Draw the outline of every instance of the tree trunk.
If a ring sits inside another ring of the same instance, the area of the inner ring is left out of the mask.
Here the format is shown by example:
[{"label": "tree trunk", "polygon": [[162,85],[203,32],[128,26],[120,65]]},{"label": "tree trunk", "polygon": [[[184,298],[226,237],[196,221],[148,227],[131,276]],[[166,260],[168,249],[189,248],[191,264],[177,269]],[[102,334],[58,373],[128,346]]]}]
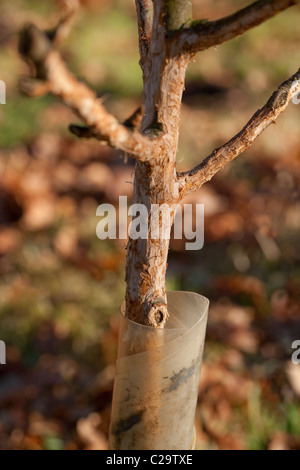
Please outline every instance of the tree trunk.
[{"label": "tree trunk", "polygon": [[[154,204],[162,205],[167,204],[170,208],[180,202],[179,185],[176,178],[176,157],[178,142],[180,113],[180,109],[185,80],[186,69],[191,56],[187,54],[177,57],[171,57],[171,52],[166,43],[166,31],[164,17],[166,10],[161,7],[154,8],[153,29],[153,34],[147,60],[142,62],[144,86],[144,95],[143,104],[144,114],[141,125],[141,132],[154,140],[162,136],[159,156],[148,163],[136,162],[133,203],[141,203],[147,207],[149,215],[148,221],[149,233],[147,239],[129,240],[127,248],[126,279],[126,316],[132,320],[146,325],[163,328],[168,317],[165,281],[171,227],[175,213],[171,212],[171,223],[165,234],[165,239],[153,239],[150,232],[151,225],[159,224],[159,230],[162,231],[162,219],[153,220],[153,214],[151,210]],[[182,11],[178,8],[179,14],[175,8],[169,18],[169,25],[176,25],[184,23]],[[185,10],[186,21],[190,18],[191,14],[190,8]],[[177,3],[182,4],[182,0],[172,0],[173,8]]]}]

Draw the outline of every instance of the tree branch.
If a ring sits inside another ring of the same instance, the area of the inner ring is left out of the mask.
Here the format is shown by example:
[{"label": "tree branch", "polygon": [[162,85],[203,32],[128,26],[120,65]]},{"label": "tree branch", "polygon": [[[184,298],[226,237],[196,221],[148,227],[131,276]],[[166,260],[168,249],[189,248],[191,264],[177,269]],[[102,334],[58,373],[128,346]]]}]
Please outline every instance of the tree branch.
[{"label": "tree branch", "polygon": [[[106,143],[104,138],[96,131],[91,127],[86,126],[82,125],[70,124],[69,127],[70,132],[78,137],[87,139],[94,138],[103,142]],[[123,122],[123,126],[132,130],[132,132],[135,128],[139,128],[141,123],[142,117],[142,107],[137,108],[133,114],[127,119]],[[23,89],[30,86],[30,81],[28,85],[26,80],[22,85]],[[38,96],[34,89],[34,93],[29,93],[32,95]]]},{"label": "tree branch", "polygon": [[281,84],[279,88],[273,94],[264,107],[257,111],[243,129],[234,137],[220,148],[216,149],[200,164],[190,171],[182,173],[177,173],[178,180],[180,187],[180,196],[181,198],[193,191],[200,189],[202,185],[208,181],[227,164],[251,146],[257,138],[270,124],[274,123],[279,116],[287,107],[291,99],[295,96],[300,93],[300,69],[291,78]]},{"label": "tree branch", "polygon": [[[52,48],[52,44],[48,36],[33,25],[30,25],[25,27],[21,34],[19,50],[26,60],[33,64],[37,81],[37,86],[35,90],[32,80],[23,80],[24,91],[32,95],[37,95],[44,91],[49,92],[53,95],[58,97],[81,117],[90,130],[85,132],[85,136],[93,136],[101,140],[106,142],[113,147],[124,151],[141,161],[151,161],[155,153],[154,144],[151,140],[144,136],[137,130],[132,131],[127,127],[119,123],[117,119],[107,111],[94,92],[86,85],[75,78],[67,68],[60,55],[56,50]],[[43,87],[40,83],[44,83]]]},{"label": "tree branch", "polygon": [[204,50],[223,43],[240,35],[257,26],[286,9],[299,3],[299,0],[258,0],[247,7],[227,17],[214,21],[207,21],[201,20],[193,22],[190,28],[179,30],[175,32],[171,32],[169,38],[172,48],[173,55],[179,55],[185,52],[193,53]]}]

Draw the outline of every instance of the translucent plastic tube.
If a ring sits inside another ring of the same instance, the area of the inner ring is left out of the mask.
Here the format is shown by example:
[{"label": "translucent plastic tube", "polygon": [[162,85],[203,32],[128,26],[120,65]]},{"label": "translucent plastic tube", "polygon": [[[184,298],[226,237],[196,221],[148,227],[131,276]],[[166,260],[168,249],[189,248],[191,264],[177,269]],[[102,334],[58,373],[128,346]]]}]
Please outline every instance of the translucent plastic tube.
[{"label": "translucent plastic tube", "polygon": [[109,439],[109,449],[114,450],[189,450],[193,444],[195,411],[206,329],[207,316],[209,303],[207,299],[195,293],[173,291],[168,293],[168,308],[170,316],[165,329],[156,329],[138,324],[127,319],[124,315],[124,304],[121,309],[120,322],[119,346]]}]

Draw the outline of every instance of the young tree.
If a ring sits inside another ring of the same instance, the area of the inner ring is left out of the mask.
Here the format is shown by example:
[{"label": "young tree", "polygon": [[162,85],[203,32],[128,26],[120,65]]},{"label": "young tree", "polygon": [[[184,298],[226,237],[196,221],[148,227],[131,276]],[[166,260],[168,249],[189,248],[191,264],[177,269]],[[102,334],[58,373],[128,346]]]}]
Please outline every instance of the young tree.
[{"label": "young tree", "polygon": [[[84,126],[70,125],[71,132],[79,137],[94,138],[124,152],[136,160],[133,203],[142,203],[147,207],[149,214],[148,227],[152,226],[150,209],[153,204],[173,206],[179,204],[187,194],[197,190],[227,164],[250,147],[259,135],[279,117],[293,97],[300,92],[300,70],[279,86],[264,106],[255,113],[241,131],[226,143],[215,150],[196,167],[183,173],[176,172],[176,157],[179,134],[180,108],[187,66],[197,53],[230,40],[261,24],[286,9],[297,4],[299,0],[259,0],[229,16],[215,21],[192,20],[192,0],[135,0],[137,13],[140,59],[144,87],[142,105],[133,115],[122,124],[109,113],[93,91],[85,84],[77,80],[69,71],[56,47],[65,35],[74,12],[70,10],[55,30],[43,32],[34,25],[27,25],[22,32],[20,42],[20,53],[34,68],[34,76],[22,80],[21,88],[33,97],[49,93],[59,98],[76,112],[84,122]],[[168,320],[165,280],[169,242],[169,236],[159,240],[150,237],[146,239],[129,239],[127,247],[126,278],[126,316],[137,323],[162,329]]]},{"label": "young tree", "polygon": [[[189,193],[197,190],[228,163],[250,147],[257,137],[284,111],[292,97],[300,90],[299,71],[280,86],[265,105],[256,113],[239,133],[221,147],[216,149],[193,170],[182,173],[176,173],[176,156],[178,141],[181,99],[184,88],[186,68],[196,53],[234,38],[290,7],[297,4],[299,0],[260,0],[230,16],[214,21],[192,20],[192,0],[136,0],[139,39],[140,63],[143,73],[144,92],[142,106],[123,125],[108,112],[92,90],[73,76],[68,70],[55,46],[64,34],[73,12],[69,12],[54,31],[43,32],[33,25],[26,26],[21,34],[20,53],[35,66],[35,80],[23,80],[22,87],[28,94],[36,96],[48,92],[58,97],[77,112],[87,126],[70,125],[71,132],[81,137],[93,137],[123,151],[136,159],[133,203],[143,203],[149,210],[152,204],[177,204]],[[167,237],[159,242],[148,237],[148,239],[129,239],[127,249],[126,276],[126,315],[134,321],[163,329],[168,317],[165,282],[169,241]]]}]

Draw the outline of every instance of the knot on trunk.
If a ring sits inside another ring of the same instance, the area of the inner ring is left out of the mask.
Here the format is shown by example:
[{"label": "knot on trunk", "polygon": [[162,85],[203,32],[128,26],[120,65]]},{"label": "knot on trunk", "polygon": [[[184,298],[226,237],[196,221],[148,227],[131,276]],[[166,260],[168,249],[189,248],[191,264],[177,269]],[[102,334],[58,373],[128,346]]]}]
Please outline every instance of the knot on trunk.
[{"label": "knot on trunk", "polygon": [[158,298],[157,301],[153,302],[152,306],[148,310],[146,313],[147,323],[151,326],[157,328],[164,328],[164,326],[168,318],[168,314],[167,305],[163,298]]}]

